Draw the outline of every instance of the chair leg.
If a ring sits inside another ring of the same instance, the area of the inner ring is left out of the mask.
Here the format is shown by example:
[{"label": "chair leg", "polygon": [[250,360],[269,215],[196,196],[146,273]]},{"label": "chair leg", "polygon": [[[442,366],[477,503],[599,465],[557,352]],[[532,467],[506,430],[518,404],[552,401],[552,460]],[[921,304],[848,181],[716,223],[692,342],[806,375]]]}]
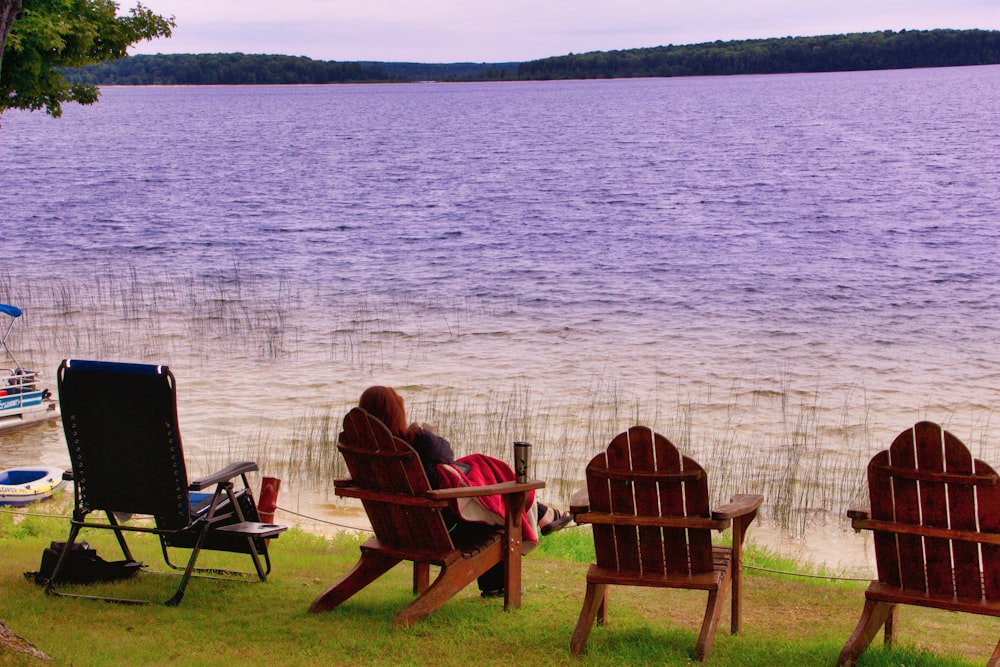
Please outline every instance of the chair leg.
[{"label": "chair leg", "polygon": [[122,530],[118,528],[119,522],[117,517],[113,511],[107,511],[106,513],[109,523],[113,526],[115,526],[114,531],[117,541],[127,561],[135,561],[135,560],[125,540],[124,535]]},{"label": "chair leg", "polygon": [[695,650],[695,660],[704,661],[712,646],[721,615],[727,587],[720,586],[720,588],[709,592],[705,614]]},{"label": "chair leg", "polygon": [[423,593],[428,587],[430,583],[429,573],[430,567],[428,563],[423,563],[414,561],[413,566],[413,593],[416,595]]},{"label": "chair leg", "polygon": [[[257,574],[260,581],[265,582],[270,569],[270,560],[267,556],[267,570],[265,571],[262,565],[259,552],[256,546],[255,538],[251,535],[246,535],[248,550],[253,562]],[[247,520],[240,505],[234,489],[234,485],[231,481],[221,485],[230,504],[236,516],[238,523],[242,524]],[[245,473],[242,477],[243,486],[249,496],[251,505],[256,513],[256,511]],[[263,542],[265,554],[267,549],[267,542]],[[215,506],[210,513],[210,520]]]},{"label": "chair leg", "polygon": [[899,614],[900,607],[897,603],[890,611],[885,621],[884,628],[884,646],[890,646],[894,644],[896,640]]},{"label": "chair leg", "polygon": [[607,584],[600,584],[588,582],[584,601],[579,618],[571,639],[570,652],[573,657],[578,656],[584,651],[596,618],[599,614],[602,618],[601,625],[607,622]]},{"label": "chair leg", "polygon": [[[177,590],[174,595],[165,604],[168,606],[175,606],[179,605],[183,597],[188,583],[195,569],[195,564],[203,544],[208,531],[208,525],[206,524],[199,533],[195,544],[192,550],[186,567]],[[166,549],[162,545],[162,538],[161,541],[161,548]]]},{"label": "chair leg", "polygon": [[858,623],[841,652],[836,665],[853,665],[868,646],[883,625],[887,625],[886,632],[886,643],[891,643],[895,633],[894,625],[897,604],[866,599],[865,605]]},{"label": "chair leg", "polygon": [[75,523],[71,523],[71,530],[66,542],[53,570],[51,577],[47,583],[46,588],[46,593],[52,595],[62,595],[56,591],[56,583],[80,530],[80,526]]},{"label": "chair leg", "polygon": [[502,543],[497,541],[472,558],[458,558],[449,565],[442,566],[437,577],[424,591],[395,617],[393,623],[398,626],[410,626],[424,618],[442,605],[501,560],[502,556]]},{"label": "chair leg", "polygon": [[[74,522],[71,525],[71,530],[63,551],[53,570],[52,576],[45,587],[46,594],[61,597],[69,597],[103,601],[129,605],[144,605],[149,603],[144,600],[98,596],[62,592],[56,589],[56,580],[61,572],[67,557],[78,537],[82,526]],[[120,530],[114,530],[127,557],[134,562],[122,535]]]},{"label": "chair leg", "polygon": [[990,659],[987,664],[987,667],[1000,667],[1000,643],[998,643]]},{"label": "chair leg", "polygon": [[331,610],[338,606],[400,562],[402,559],[370,551],[365,551],[353,569],[314,600],[308,609],[312,613]]}]

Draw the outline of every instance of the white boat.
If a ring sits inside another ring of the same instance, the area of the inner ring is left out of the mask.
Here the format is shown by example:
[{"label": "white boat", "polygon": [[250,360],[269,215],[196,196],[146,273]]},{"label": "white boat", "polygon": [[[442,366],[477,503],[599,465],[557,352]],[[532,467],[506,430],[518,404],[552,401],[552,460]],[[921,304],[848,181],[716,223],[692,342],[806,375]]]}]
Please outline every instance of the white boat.
[{"label": "white boat", "polygon": [[51,497],[57,489],[61,488],[65,483],[62,469],[41,466],[35,467],[30,466],[0,470],[0,505],[21,506]]},{"label": "white boat", "polygon": [[10,305],[0,304],[0,314],[8,315],[12,318],[0,342],[0,346],[3,350],[5,366],[0,366],[0,431],[57,419],[59,415],[57,403],[49,390],[41,385],[37,372],[22,367],[9,348],[7,341],[16,320],[22,313],[21,309]]}]

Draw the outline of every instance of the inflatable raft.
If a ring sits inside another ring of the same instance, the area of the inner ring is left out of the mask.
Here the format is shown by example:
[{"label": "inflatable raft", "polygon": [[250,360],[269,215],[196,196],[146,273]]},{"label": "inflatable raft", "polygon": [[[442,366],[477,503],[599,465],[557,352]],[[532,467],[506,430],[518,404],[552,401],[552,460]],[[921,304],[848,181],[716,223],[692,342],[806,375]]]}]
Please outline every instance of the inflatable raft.
[{"label": "inflatable raft", "polygon": [[57,489],[61,488],[65,483],[62,469],[51,467],[20,467],[0,470],[0,505],[15,506],[24,506],[51,497]]}]

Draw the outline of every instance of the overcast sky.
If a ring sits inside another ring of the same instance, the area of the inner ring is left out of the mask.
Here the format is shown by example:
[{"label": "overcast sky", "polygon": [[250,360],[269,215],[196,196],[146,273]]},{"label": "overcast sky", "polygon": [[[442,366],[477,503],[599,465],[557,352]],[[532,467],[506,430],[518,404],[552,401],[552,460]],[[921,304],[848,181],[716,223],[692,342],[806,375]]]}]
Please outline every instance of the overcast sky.
[{"label": "overcast sky", "polygon": [[[139,44],[131,53],[201,53],[232,52],[301,55],[320,60],[422,62],[516,62],[564,54],[723,40],[819,35],[882,30],[952,28],[1000,29],[1000,0],[499,0],[143,0],[143,4],[160,14],[174,16],[177,23],[173,37]],[[119,0],[123,10],[134,5],[128,0]]]}]

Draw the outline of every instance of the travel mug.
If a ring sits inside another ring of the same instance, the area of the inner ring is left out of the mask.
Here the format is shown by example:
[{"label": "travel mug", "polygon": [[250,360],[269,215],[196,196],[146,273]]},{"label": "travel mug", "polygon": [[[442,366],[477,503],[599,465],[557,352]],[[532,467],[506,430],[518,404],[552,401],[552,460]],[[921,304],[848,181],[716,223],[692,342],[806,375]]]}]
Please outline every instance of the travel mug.
[{"label": "travel mug", "polygon": [[531,444],[526,442],[516,441],[514,444],[514,469],[517,483],[523,483],[527,481],[530,458]]}]

